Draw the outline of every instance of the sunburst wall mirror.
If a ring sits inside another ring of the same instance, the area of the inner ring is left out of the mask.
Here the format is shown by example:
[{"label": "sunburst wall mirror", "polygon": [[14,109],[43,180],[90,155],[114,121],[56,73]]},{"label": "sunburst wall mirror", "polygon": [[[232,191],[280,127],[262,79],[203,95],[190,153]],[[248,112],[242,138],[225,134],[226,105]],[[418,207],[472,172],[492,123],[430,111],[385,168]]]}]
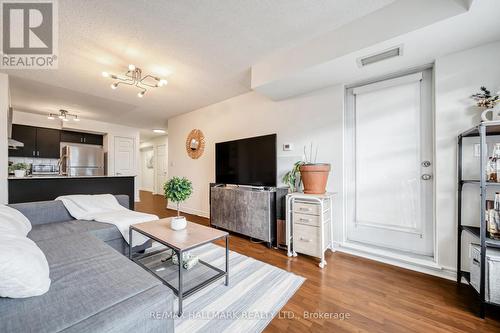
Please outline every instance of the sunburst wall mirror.
[{"label": "sunburst wall mirror", "polygon": [[202,131],[198,129],[193,129],[189,134],[187,137],[186,142],[186,150],[188,155],[193,159],[197,159],[202,156],[204,151],[205,145],[205,139],[204,135]]}]

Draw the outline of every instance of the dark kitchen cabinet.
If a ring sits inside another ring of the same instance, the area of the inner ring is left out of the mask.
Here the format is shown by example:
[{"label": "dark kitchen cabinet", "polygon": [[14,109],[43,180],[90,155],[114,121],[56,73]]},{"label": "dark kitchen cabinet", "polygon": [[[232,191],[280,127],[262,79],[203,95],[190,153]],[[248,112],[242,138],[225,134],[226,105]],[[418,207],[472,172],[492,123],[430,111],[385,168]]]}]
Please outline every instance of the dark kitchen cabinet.
[{"label": "dark kitchen cabinet", "polygon": [[78,143],[98,145],[102,145],[103,143],[103,136],[101,135],[85,133],[76,132],[72,131],[62,131],[61,134],[61,142],[74,143]]},{"label": "dark kitchen cabinet", "polygon": [[22,142],[24,145],[24,147],[13,150],[9,148],[9,156],[16,157],[36,157],[36,127],[21,125],[13,124],[12,129],[12,139]]},{"label": "dark kitchen cabinet", "polygon": [[97,145],[103,145],[103,136],[101,135],[85,133],[84,136],[84,143],[88,144]]},{"label": "dark kitchen cabinet", "polygon": [[9,150],[9,156],[16,157],[26,157],[49,158],[60,158],[60,131],[56,129],[41,128],[14,124],[12,128],[12,138],[23,143],[25,147],[14,150]]},{"label": "dark kitchen cabinet", "polygon": [[41,128],[37,128],[37,138],[36,142],[37,152],[37,157],[44,158],[60,158],[60,131],[55,129]]},{"label": "dark kitchen cabinet", "polygon": [[76,143],[83,143],[83,133],[76,132],[70,131],[63,131],[65,130],[61,131],[61,142]]}]

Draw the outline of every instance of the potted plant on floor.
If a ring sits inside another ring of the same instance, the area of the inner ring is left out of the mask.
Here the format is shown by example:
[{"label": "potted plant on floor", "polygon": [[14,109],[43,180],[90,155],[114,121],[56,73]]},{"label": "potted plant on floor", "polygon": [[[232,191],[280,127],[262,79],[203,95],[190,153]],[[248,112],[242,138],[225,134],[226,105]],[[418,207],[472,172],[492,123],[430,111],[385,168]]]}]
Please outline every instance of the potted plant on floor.
[{"label": "potted plant on floor", "polygon": [[[297,190],[299,184],[302,182],[304,189],[304,193],[309,194],[324,194],[326,191],[326,187],[330,170],[330,164],[326,163],[316,163],[318,149],[316,148],[314,159],[312,155],[313,147],[311,143],[309,155],[307,154],[307,150],[304,146],[304,161],[297,161],[294,165],[292,169],[283,176],[283,182],[289,186],[292,192]],[[298,179],[298,174],[300,171],[300,179]]]},{"label": "potted plant on floor", "polygon": [[15,163],[9,167],[9,171],[13,171],[16,178],[22,178],[26,176],[26,171],[29,170],[29,165],[25,163]]},{"label": "potted plant on floor", "polygon": [[164,194],[166,199],[176,203],[177,209],[177,216],[172,218],[171,223],[171,228],[174,230],[180,230],[185,228],[187,224],[185,217],[180,216],[180,204],[189,198],[193,190],[191,181],[184,177],[183,178],[177,177],[172,177],[169,181],[164,184]]}]

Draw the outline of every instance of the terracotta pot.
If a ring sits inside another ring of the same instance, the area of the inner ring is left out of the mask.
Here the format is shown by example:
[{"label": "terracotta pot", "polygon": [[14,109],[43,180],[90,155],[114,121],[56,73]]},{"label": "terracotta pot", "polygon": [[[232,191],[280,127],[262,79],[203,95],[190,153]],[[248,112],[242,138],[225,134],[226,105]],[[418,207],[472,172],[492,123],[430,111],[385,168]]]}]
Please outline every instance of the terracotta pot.
[{"label": "terracotta pot", "polygon": [[304,189],[304,193],[309,194],[324,194],[326,191],[326,186],[330,170],[330,164],[305,164],[300,167],[301,178],[303,183]]}]

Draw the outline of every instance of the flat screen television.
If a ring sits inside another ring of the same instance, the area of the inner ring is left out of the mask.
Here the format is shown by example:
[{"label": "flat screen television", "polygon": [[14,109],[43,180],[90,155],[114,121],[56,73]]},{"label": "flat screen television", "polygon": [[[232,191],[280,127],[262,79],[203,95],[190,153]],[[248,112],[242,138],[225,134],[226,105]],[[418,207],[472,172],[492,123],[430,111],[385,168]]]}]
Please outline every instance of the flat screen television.
[{"label": "flat screen television", "polygon": [[268,135],[237,140],[219,143],[216,143],[216,182],[220,184],[230,184],[256,186],[275,187],[277,179],[277,141],[276,134]]}]

